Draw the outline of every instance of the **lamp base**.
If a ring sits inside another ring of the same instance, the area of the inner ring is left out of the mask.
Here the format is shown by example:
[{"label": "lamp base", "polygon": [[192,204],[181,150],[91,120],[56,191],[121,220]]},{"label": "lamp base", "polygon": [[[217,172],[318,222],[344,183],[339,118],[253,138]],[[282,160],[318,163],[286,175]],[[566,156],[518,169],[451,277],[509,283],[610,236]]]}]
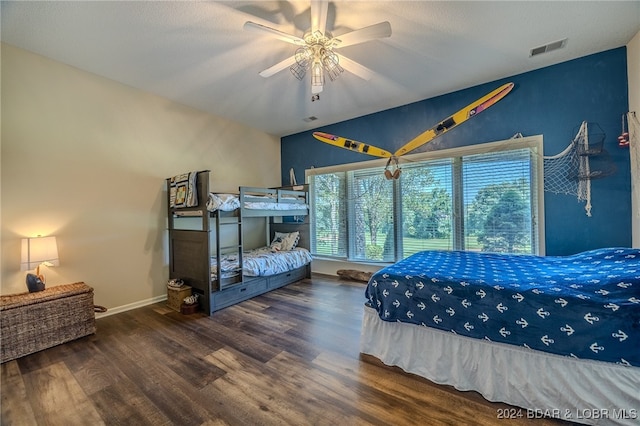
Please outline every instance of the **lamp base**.
[{"label": "lamp base", "polygon": [[43,283],[46,283],[46,279],[44,275],[42,274],[40,274],[40,266],[43,264],[48,266],[51,264],[47,265],[48,263],[49,262],[45,262],[43,263],[38,265],[35,272],[36,277],[40,279]]},{"label": "lamp base", "polygon": [[26,282],[27,286],[29,292],[37,292],[45,290],[45,287],[44,280],[40,278],[43,276],[32,274],[27,274],[26,278]]}]

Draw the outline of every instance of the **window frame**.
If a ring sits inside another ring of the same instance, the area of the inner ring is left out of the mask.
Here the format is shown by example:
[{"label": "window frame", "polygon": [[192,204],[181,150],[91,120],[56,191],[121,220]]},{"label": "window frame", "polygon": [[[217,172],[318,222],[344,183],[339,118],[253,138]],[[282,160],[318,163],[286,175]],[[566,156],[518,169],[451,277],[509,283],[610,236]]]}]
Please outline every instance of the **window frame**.
[{"label": "window frame", "polygon": [[[528,149],[532,150],[532,157],[538,157],[532,164],[532,174],[536,181],[531,183],[532,187],[531,197],[532,211],[531,223],[533,240],[532,245],[533,254],[545,255],[544,196],[543,135],[537,135],[525,137],[521,137],[492,142],[481,143],[453,148],[437,150],[421,153],[404,155],[400,159],[400,168],[403,162],[415,162],[445,159],[454,159],[452,167],[462,167],[459,160],[463,157],[472,155],[491,154],[495,152]],[[343,172],[348,175],[359,170],[384,167],[387,162],[386,158],[309,169],[305,170],[305,181],[310,184],[311,176],[332,173]],[[393,202],[395,206],[393,223],[396,261],[402,259],[402,220],[396,220],[402,218],[401,187],[399,180],[394,180]],[[384,264],[390,262],[376,262],[371,260],[363,261],[350,258],[349,248],[352,244],[347,236],[347,251],[346,257],[339,257],[319,255],[314,254],[317,258],[343,261],[351,263],[376,264]],[[314,204],[315,197],[311,194],[310,216],[312,225],[315,221],[315,208]],[[461,200],[453,200],[452,208],[459,208]],[[462,185],[458,180],[454,172],[454,185]],[[462,221],[457,216],[454,209],[454,221]],[[315,225],[310,228],[315,232]],[[347,228],[347,235],[352,233]],[[344,214],[348,214],[349,206]],[[310,191],[314,190],[311,184]]]}]

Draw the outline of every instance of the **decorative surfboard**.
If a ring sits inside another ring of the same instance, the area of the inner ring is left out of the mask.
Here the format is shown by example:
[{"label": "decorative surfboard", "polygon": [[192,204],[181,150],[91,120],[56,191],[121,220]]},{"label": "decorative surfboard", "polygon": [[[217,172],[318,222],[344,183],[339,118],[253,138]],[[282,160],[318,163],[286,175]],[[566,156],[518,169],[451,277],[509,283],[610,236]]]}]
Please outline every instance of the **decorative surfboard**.
[{"label": "decorative surfboard", "polygon": [[325,143],[342,148],[379,157],[387,158],[392,156],[391,152],[376,147],[365,143],[356,141],[327,133],[321,132],[314,132],[313,136],[317,139]]},{"label": "decorative surfboard", "polygon": [[399,149],[393,155],[397,157],[406,154],[423,145],[429,142],[478,114],[496,103],[506,96],[513,88],[514,84],[510,82],[505,84],[453,114],[426,131],[417,136]]},{"label": "decorative surfboard", "polygon": [[479,99],[468,105],[440,122],[436,125],[417,136],[393,153],[366,143],[357,141],[323,132],[314,132],[313,136],[317,139],[325,143],[342,148],[379,157],[387,158],[391,157],[396,158],[408,153],[429,142],[464,122],[488,108],[502,99],[513,89],[514,84],[510,82],[503,85]]}]

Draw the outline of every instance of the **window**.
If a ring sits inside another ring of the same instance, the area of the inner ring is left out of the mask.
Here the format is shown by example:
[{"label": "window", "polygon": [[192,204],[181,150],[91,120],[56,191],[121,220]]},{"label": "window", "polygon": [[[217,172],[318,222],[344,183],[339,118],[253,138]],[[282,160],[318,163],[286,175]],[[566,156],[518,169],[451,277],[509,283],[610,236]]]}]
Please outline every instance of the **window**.
[{"label": "window", "polygon": [[538,156],[542,146],[542,136],[537,136],[403,157],[401,161],[402,173],[398,180],[385,180],[380,160],[340,166],[307,170],[307,179],[310,185],[312,206],[312,251],[315,255],[352,261],[381,262],[394,262],[422,250],[468,250],[513,253],[540,253],[541,240],[538,210],[542,208],[542,194],[538,183],[542,181],[541,161]]},{"label": "window", "polygon": [[348,216],[349,258],[358,261],[380,261],[393,262],[395,258],[394,238],[394,182],[383,178],[383,168],[372,168],[347,173],[347,188],[348,198],[351,202],[347,202]]},{"label": "window", "polygon": [[346,209],[346,173],[333,173],[321,174],[313,177],[310,187],[312,207],[312,252],[317,255],[343,258],[347,258],[346,235],[347,230]]},{"label": "window", "polygon": [[402,229],[401,238],[402,244],[401,259],[419,251],[428,250],[451,250],[455,248],[454,239],[453,200],[453,162],[449,159],[413,163],[402,167],[401,181],[400,185],[401,189],[402,211],[401,217]]}]

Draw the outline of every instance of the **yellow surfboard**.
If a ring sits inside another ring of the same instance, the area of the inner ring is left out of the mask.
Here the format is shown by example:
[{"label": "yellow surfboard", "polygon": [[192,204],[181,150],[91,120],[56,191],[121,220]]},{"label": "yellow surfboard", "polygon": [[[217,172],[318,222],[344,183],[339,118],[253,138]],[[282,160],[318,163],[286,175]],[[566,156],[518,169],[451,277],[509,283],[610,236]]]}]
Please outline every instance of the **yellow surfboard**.
[{"label": "yellow surfboard", "polygon": [[503,85],[483,97],[468,105],[424,132],[414,138],[399,149],[393,155],[397,157],[406,154],[436,138],[481,112],[496,103],[507,95],[514,88],[514,83],[509,82]]},{"label": "yellow surfboard", "polygon": [[378,157],[387,158],[392,156],[391,152],[382,149],[365,143],[356,141],[327,133],[321,132],[314,132],[313,136],[317,139],[325,143],[349,150],[367,154]]},{"label": "yellow surfboard", "polygon": [[362,142],[356,141],[324,132],[314,132],[313,136],[317,139],[325,143],[349,150],[384,158],[396,158],[408,153],[421,146],[429,142],[464,122],[488,108],[502,99],[513,89],[514,83],[509,82],[503,85],[479,99],[470,104],[443,120],[436,125],[417,136],[403,146],[394,153],[385,150]]}]

